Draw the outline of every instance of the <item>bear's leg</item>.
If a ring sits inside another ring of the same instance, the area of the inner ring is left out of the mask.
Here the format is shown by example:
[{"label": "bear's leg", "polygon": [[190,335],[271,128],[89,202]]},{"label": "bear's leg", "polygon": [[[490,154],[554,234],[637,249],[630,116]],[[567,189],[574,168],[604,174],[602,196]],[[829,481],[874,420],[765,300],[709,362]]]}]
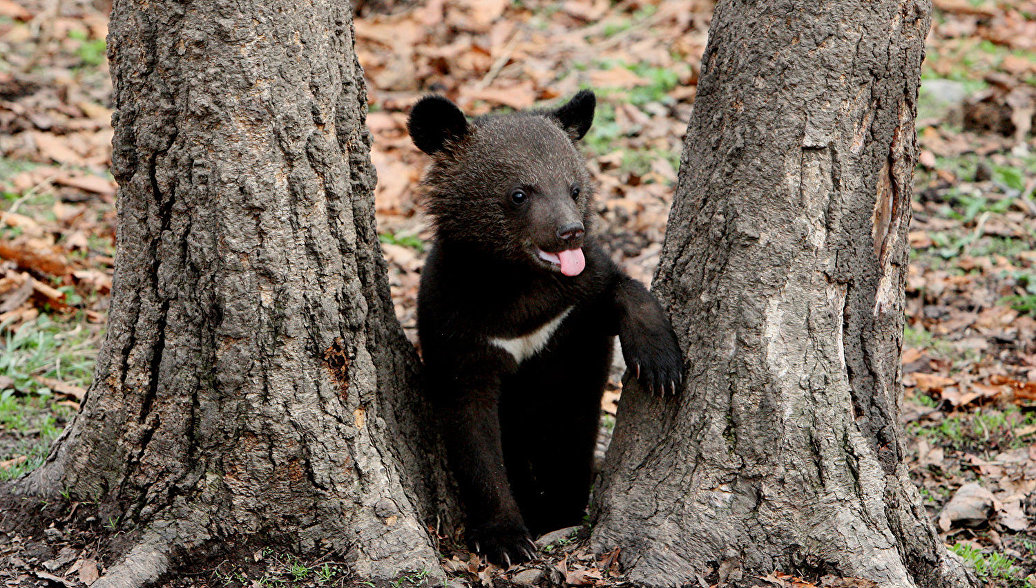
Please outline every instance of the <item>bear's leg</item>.
[{"label": "bear's leg", "polygon": [[523,368],[513,387],[508,388],[502,405],[505,451],[512,487],[527,526],[534,535],[582,523],[592,482],[593,458],[600,416],[600,400],[611,362],[612,337],[590,332],[581,336],[565,337]]},{"label": "bear's leg", "polygon": [[442,422],[450,467],[457,482],[468,523],[466,535],[472,547],[498,565],[507,566],[530,559],[534,549],[519,509],[510,490],[502,452],[500,420],[498,407],[499,383],[494,377],[473,377],[478,371],[471,370],[468,377],[459,376],[433,384],[433,402]]}]

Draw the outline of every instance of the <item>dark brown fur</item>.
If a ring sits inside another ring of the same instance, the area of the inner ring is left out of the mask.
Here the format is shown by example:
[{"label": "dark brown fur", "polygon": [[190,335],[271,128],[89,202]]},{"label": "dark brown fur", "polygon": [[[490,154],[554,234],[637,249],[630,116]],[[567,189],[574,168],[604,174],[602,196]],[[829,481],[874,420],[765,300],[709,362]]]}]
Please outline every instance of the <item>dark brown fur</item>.
[{"label": "dark brown fur", "polygon": [[[531,535],[582,522],[592,478],[592,460],[602,392],[609,370],[614,335],[619,335],[625,359],[645,388],[660,392],[674,389],[682,374],[682,357],[667,317],[645,287],[621,272],[597,244],[590,230],[593,213],[591,179],[573,142],[586,134],[593,116],[594,94],[583,91],[558,110],[487,116],[468,122],[458,108],[442,97],[427,97],[415,106],[408,126],[416,144],[434,158],[425,178],[430,190],[427,207],[435,223],[436,241],[424,267],[418,301],[418,326],[427,376],[427,391],[436,408],[447,442],[450,464],[467,511],[469,543],[495,563],[506,565],[532,557]],[[489,339],[513,339],[535,331],[570,307],[570,311],[544,347],[521,363]],[[536,248],[549,253],[582,246],[586,268],[577,276],[562,275],[557,268],[537,257]],[[520,190],[526,198],[517,203],[513,193]],[[581,223],[583,231],[565,230]]]}]

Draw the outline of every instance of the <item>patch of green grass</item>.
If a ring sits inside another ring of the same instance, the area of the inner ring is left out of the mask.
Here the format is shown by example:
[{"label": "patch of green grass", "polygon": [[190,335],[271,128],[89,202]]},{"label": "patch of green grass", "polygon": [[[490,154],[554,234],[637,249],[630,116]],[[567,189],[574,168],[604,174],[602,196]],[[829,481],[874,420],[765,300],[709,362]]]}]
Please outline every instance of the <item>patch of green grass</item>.
[{"label": "patch of green grass", "polygon": [[993,179],[996,184],[1014,191],[1020,194],[1025,188],[1025,172],[1017,167],[993,165]]},{"label": "patch of green grass", "polygon": [[97,67],[104,63],[106,52],[106,43],[104,39],[89,39],[87,32],[80,30],[70,30],[68,34],[69,38],[80,42],[76,49],[76,54],[85,66]]},{"label": "patch of green grass", "polygon": [[627,67],[639,76],[648,80],[649,84],[635,87],[630,92],[629,101],[637,107],[651,102],[665,102],[668,98],[667,93],[676,87],[679,81],[679,74],[672,68],[655,67],[642,62]]},{"label": "patch of green grass", "polygon": [[602,424],[606,430],[610,431],[614,429],[616,422],[615,417],[609,414],[605,414],[602,418]]},{"label": "patch of green grass", "polygon": [[409,235],[390,233],[380,233],[379,238],[380,242],[390,244],[411,248],[419,252],[425,252],[425,244],[420,238],[415,235]]},{"label": "patch of green grass", "polygon": [[979,257],[983,256],[1000,255],[1010,259],[1018,257],[1022,253],[1031,250],[1033,246],[1024,240],[1010,237],[984,237],[975,244],[971,250],[971,254]]},{"label": "patch of green grass", "polygon": [[1028,295],[1016,295],[1004,297],[1001,302],[1008,304],[1015,310],[1030,315],[1036,316],[1036,294],[1030,294]]},{"label": "patch of green grass", "polygon": [[339,572],[338,568],[327,563],[325,563],[313,573],[318,584],[325,584],[331,581]]},{"label": "patch of green grass", "polygon": [[1032,585],[1021,577],[1022,571],[1015,567],[1013,558],[998,552],[991,552],[987,553],[971,544],[958,542],[949,549],[959,556],[975,569],[976,574],[981,581],[990,585],[1008,588],[1021,588]]},{"label": "patch of green grass", "polygon": [[926,407],[931,408],[936,408],[939,404],[939,402],[927,394],[919,392],[913,396],[913,400],[919,404]]},{"label": "patch of green grass", "polygon": [[[572,544],[575,540],[574,535],[575,537],[576,531],[567,536],[562,537],[545,546],[541,549],[543,552],[550,553],[559,548]],[[585,522],[589,515],[584,515],[584,522]]]},{"label": "patch of green grass", "polygon": [[931,252],[943,259],[950,259],[958,257],[973,243],[978,239],[978,235],[974,232],[969,232],[963,235],[946,232],[936,232],[928,234],[936,248]]},{"label": "patch of green grass", "polygon": [[428,580],[429,572],[426,568],[421,570],[409,572],[402,575],[397,579],[392,582],[392,586],[396,588],[404,588],[422,586],[428,586]]},{"label": "patch of green grass", "polygon": [[39,377],[50,378],[85,388],[91,384],[97,343],[93,331],[82,318],[57,322],[44,313],[33,322],[27,322],[13,331],[6,331],[0,341],[0,376],[11,378],[13,389],[27,395],[51,396],[51,390],[35,378]]},{"label": "patch of green grass", "polygon": [[982,213],[1002,214],[1008,210],[1014,202],[1014,198],[989,198],[980,193],[974,194],[965,193],[953,188],[945,195],[949,205],[942,209],[941,216],[969,223],[975,220]]},{"label": "patch of green grass", "polygon": [[223,586],[285,586],[344,585],[341,578],[348,576],[348,569],[340,564],[331,562],[307,562],[292,554],[275,552],[271,547],[264,547],[255,556],[254,562],[262,562],[260,566],[254,566],[251,560],[244,563],[225,560],[213,570],[213,576],[219,579]]},{"label": "patch of green grass", "polygon": [[911,434],[925,437],[937,443],[959,450],[993,451],[1028,446],[1027,438],[1022,438],[1013,433],[1016,429],[1036,424],[1036,414],[1019,412],[1017,407],[1012,407],[1003,410],[993,409],[979,409],[966,415],[948,417],[937,423],[911,423],[909,427]]},{"label": "patch of green grass", "polygon": [[1000,300],[1000,304],[1008,304],[1014,309],[1020,312],[1036,316],[1036,275],[1028,272],[1012,272],[1012,276],[1019,287],[1024,288],[1025,293],[1007,296]]},{"label": "patch of green grass", "polygon": [[309,577],[311,572],[310,568],[299,561],[295,560],[290,565],[288,570],[295,580],[296,581],[302,581]]},{"label": "patch of green grass", "polygon": [[635,10],[629,18],[619,18],[610,20],[605,23],[601,34],[607,38],[630,29],[636,24],[648,18],[657,12],[657,6],[646,4]]},{"label": "patch of green grass", "polygon": [[652,163],[658,159],[667,159],[674,170],[679,169],[679,163],[680,153],[659,149],[652,149],[648,150],[628,150],[623,152],[621,164],[621,170],[640,176],[647,174],[651,169]]},{"label": "patch of green grass", "polygon": [[595,155],[604,155],[616,149],[616,140],[622,135],[621,130],[616,121],[615,108],[610,104],[601,100],[596,107],[595,118],[590,130],[584,138],[583,143],[590,152]]},{"label": "patch of green grass", "polygon": [[923,485],[919,487],[919,492],[926,505],[933,506],[937,506],[940,504],[937,496],[932,493],[928,488]]},{"label": "patch of green grass", "polygon": [[908,346],[927,350],[943,357],[950,357],[953,353],[953,347],[949,342],[936,338],[922,326],[916,327],[912,327],[908,325],[904,329],[904,343]]},{"label": "patch of green grass", "polygon": [[[0,157],[0,183],[6,182],[10,178],[22,172],[31,170],[39,166],[39,164],[22,160]],[[12,192],[3,191],[4,199],[11,200],[17,199],[18,195]]]},{"label": "patch of green grass", "polygon": [[632,20],[622,20],[611,20],[605,23],[601,34],[605,37],[610,37],[621,32],[628,30],[633,26]]},{"label": "patch of green grass", "polygon": [[71,417],[71,410],[63,406],[54,405],[46,399],[39,397],[17,397],[9,388],[0,394],[0,431],[4,432],[3,442],[0,446],[0,461],[5,461],[25,456],[27,459],[6,469],[0,469],[0,481],[7,481],[18,477],[40,466],[46,457],[53,442],[61,433],[64,421]]}]

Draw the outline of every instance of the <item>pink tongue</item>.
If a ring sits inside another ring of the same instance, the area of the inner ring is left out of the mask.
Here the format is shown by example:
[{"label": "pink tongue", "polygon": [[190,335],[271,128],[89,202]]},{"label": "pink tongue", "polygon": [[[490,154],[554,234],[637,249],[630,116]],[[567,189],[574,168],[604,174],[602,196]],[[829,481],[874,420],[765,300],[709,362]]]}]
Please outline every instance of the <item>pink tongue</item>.
[{"label": "pink tongue", "polygon": [[581,273],[585,267],[585,259],[581,249],[572,249],[558,252],[557,255],[560,260],[560,268],[562,273],[567,276],[575,276]]}]

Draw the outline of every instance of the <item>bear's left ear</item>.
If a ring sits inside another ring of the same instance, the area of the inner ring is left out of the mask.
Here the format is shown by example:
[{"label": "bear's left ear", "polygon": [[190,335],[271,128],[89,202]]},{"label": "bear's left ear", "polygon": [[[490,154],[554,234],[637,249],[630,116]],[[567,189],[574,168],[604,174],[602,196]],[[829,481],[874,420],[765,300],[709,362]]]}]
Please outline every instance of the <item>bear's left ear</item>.
[{"label": "bear's left ear", "polygon": [[430,155],[448,148],[462,139],[470,131],[465,115],[453,102],[442,96],[428,95],[417,102],[412,109],[407,124],[409,133],[416,146],[422,151]]},{"label": "bear's left ear", "polygon": [[590,129],[593,119],[596,102],[595,94],[590,90],[582,90],[573,97],[570,101],[548,114],[559,122],[562,128],[570,137],[574,141],[581,139]]}]

